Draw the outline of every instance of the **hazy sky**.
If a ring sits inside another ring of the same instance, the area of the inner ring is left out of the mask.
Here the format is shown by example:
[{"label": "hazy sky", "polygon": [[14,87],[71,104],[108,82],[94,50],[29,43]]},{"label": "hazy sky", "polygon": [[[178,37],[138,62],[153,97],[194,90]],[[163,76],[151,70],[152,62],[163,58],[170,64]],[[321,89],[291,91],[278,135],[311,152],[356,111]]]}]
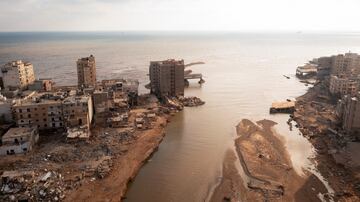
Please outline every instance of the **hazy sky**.
[{"label": "hazy sky", "polygon": [[204,30],[247,31],[300,31],[360,31],[360,0],[0,0],[0,31],[53,31],[128,30]]}]

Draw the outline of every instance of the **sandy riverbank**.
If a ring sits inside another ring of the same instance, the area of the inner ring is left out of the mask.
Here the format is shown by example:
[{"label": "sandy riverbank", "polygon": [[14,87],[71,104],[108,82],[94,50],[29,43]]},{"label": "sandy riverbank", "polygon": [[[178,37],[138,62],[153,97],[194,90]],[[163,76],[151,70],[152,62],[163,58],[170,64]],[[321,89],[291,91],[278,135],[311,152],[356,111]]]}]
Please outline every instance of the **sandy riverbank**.
[{"label": "sandy riverbank", "polygon": [[123,155],[114,158],[113,163],[113,169],[106,178],[92,182],[87,182],[83,184],[77,189],[71,191],[65,201],[120,201],[126,192],[128,183],[134,179],[139,170],[142,166],[158,147],[165,135],[164,130],[168,118],[163,116],[158,118],[154,127],[154,128],[142,132],[137,140],[127,148],[127,152]]},{"label": "sandy riverbank", "polygon": [[[319,179],[307,172],[305,176],[301,176],[293,169],[289,155],[285,148],[283,143],[273,129],[274,122],[267,120],[258,121],[257,125],[249,120],[243,119],[237,127],[237,131],[238,137],[235,141],[235,145],[237,156],[231,151],[227,151],[223,165],[223,177],[219,185],[214,192],[211,201],[268,201],[321,201],[318,197],[319,192],[323,195],[326,193],[326,189]],[[238,171],[236,163],[240,164],[240,168],[243,172]]]},{"label": "sandy riverbank", "polygon": [[[121,201],[125,195],[129,182],[133,180],[141,168],[158,148],[165,135],[165,128],[171,117],[186,106],[198,106],[205,103],[197,98],[174,99],[165,104],[161,103],[151,95],[143,95],[139,101],[139,105],[129,110],[127,122],[122,126],[117,128],[105,127],[98,125],[92,127],[90,139],[67,139],[65,131],[42,131],[39,143],[34,150],[24,155],[4,156],[0,163],[0,173],[6,173],[8,179],[2,181],[1,188],[0,201],[28,200],[33,201]],[[141,127],[134,125],[139,117],[143,117]]]},{"label": "sandy riverbank", "polygon": [[[7,187],[2,192],[0,200],[4,201],[25,199],[36,201],[44,200],[49,201],[120,201],[125,194],[128,184],[136,175],[141,167],[156,150],[163,139],[165,135],[164,130],[172,114],[176,113],[177,109],[168,106],[164,106],[157,102],[146,102],[147,104],[142,105],[130,110],[129,115],[128,127],[116,128],[112,128],[97,126],[91,130],[91,137],[86,140],[74,140],[70,142],[66,140],[65,134],[57,131],[42,134],[39,145],[31,152],[26,155],[7,156],[3,157],[0,163],[0,172],[12,172],[12,176],[9,182],[3,186]],[[137,115],[145,113],[156,113],[155,117],[146,119],[146,128],[140,129],[132,127]],[[32,173],[25,176],[24,173]]]}]

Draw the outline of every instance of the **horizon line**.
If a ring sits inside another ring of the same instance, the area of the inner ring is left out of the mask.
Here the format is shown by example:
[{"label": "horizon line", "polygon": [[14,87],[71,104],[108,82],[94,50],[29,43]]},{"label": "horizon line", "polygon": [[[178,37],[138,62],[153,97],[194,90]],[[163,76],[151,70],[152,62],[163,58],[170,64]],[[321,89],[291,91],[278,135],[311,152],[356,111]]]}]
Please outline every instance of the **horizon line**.
[{"label": "horizon line", "polygon": [[129,33],[133,32],[133,33],[137,32],[141,33],[142,32],[154,33],[156,32],[171,33],[175,32],[190,33],[293,33],[297,34],[316,33],[360,33],[360,30],[142,30],[138,29],[140,30],[7,30],[1,31],[0,29],[0,33],[62,33],[92,33],[90,32],[97,33],[101,33],[101,32],[105,33],[109,33],[113,32],[114,33],[118,32]]}]

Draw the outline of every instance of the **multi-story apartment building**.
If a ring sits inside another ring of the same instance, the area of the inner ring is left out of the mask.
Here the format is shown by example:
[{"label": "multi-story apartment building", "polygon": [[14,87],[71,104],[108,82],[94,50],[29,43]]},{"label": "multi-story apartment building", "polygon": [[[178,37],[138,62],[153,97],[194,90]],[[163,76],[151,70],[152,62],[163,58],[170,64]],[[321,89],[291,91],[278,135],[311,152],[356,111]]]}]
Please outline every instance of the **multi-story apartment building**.
[{"label": "multi-story apartment building", "polygon": [[358,79],[352,79],[342,75],[343,76],[338,76],[332,75],[330,78],[330,84],[329,89],[331,94],[343,96],[344,95],[348,95],[355,96],[359,90],[359,83]]},{"label": "multi-story apartment building", "polygon": [[81,95],[83,96],[70,96],[64,99],[62,103],[63,107],[63,111],[65,123],[66,127],[70,127],[68,128],[79,126],[85,126],[88,128],[90,128],[93,116],[93,104],[91,96],[85,95]]},{"label": "multi-story apartment building", "polygon": [[72,94],[62,93],[57,94],[41,94],[30,99],[17,100],[16,102],[12,107],[14,119],[19,127],[36,127],[41,130],[48,129],[53,129],[69,127],[81,126],[85,125],[89,127],[92,120],[93,114],[92,100],[90,96],[78,96],[73,93]]},{"label": "multi-story apartment building", "polygon": [[78,85],[80,87],[88,88],[89,87],[95,87],[96,85],[96,67],[95,58],[93,55],[89,55],[91,56],[79,59],[78,58],[77,65]]},{"label": "multi-story apartment building", "polygon": [[1,68],[3,84],[5,89],[26,89],[29,85],[34,83],[35,79],[34,71],[33,69],[33,65],[30,63],[24,62],[20,60],[16,61],[13,61],[6,64],[2,67]]},{"label": "multi-story apartment building", "polygon": [[159,97],[168,96],[180,96],[184,95],[184,70],[185,66],[184,64],[184,60],[167,60],[163,61],[154,61],[150,62],[149,72],[151,93],[153,93]]},{"label": "multi-story apartment building", "polygon": [[315,62],[318,66],[318,67],[322,68],[329,69],[332,67],[333,61],[333,57],[329,56],[331,57],[323,57],[317,58]]},{"label": "multi-story apartment building", "polygon": [[[360,94],[355,95],[357,96],[347,96],[343,98],[344,106],[342,114],[342,121],[343,129],[349,133],[355,133],[359,134],[360,130]],[[357,136],[360,137],[360,135]]]},{"label": "multi-story apartment building", "polygon": [[37,97],[32,99],[22,100],[17,100],[15,104],[12,107],[14,119],[19,127],[36,127],[41,130],[46,129],[53,129],[57,128],[64,127],[62,108],[62,103],[60,99],[50,99],[45,96]]},{"label": "multi-story apartment building", "polygon": [[341,54],[334,56],[332,56],[332,60],[331,65],[332,63],[331,73],[334,75],[344,74],[351,75],[349,74],[355,75],[360,73],[360,57],[358,54],[354,53],[347,53],[345,54]]}]

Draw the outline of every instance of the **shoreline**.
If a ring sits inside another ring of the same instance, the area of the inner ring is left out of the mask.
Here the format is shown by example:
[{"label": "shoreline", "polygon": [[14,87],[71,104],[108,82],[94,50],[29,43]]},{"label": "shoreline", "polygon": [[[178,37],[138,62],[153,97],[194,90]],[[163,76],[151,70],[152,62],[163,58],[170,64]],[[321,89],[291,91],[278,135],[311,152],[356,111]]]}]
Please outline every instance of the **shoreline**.
[{"label": "shoreline", "polygon": [[[348,162],[338,162],[337,158],[346,158],[346,155],[333,152],[334,148],[340,149],[339,142],[343,141],[339,137],[331,134],[328,129],[340,128],[339,123],[335,114],[336,105],[328,91],[328,87],[325,80],[322,80],[312,87],[304,94],[298,97],[295,107],[295,111],[293,119],[296,123],[301,133],[312,145],[316,150],[316,155],[314,159],[316,163],[316,167],[334,191],[334,201],[340,201],[344,200],[351,201],[358,201],[360,196],[358,191],[355,187],[356,183],[356,173],[358,170],[353,171]],[[321,105],[321,109],[316,105]]]},{"label": "shoreline", "polygon": [[[128,117],[125,124],[118,127],[110,127],[95,123],[91,129],[91,137],[84,139],[67,139],[67,134],[63,131],[42,131],[38,145],[29,153],[25,155],[14,155],[4,156],[0,164],[0,172],[3,173],[2,177],[6,176],[6,184],[2,186],[3,195],[0,196],[1,201],[23,200],[40,201],[120,201],[124,200],[130,183],[137,175],[142,167],[158,149],[165,136],[166,127],[171,118],[186,107],[196,107],[206,103],[199,98],[195,97],[175,98],[169,99],[163,104],[149,94],[145,94],[139,100],[139,104],[128,111]],[[141,116],[141,127],[136,126]]]},{"label": "shoreline", "polygon": [[[347,168],[346,163],[342,165],[336,162],[335,157],[329,151],[331,152],[334,141],[340,141],[335,137],[327,135],[328,130],[333,124],[335,119],[334,115],[335,106],[327,92],[327,87],[321,82],[307,90],[304,94],[297,97],[294,116],[288,120],[294,120],[301,133],[311,144],[316,150],[316,154],[313,159],[315,167],[326,182],[326,184],[316,175],[309,171],[306,171],[306,177],[298,176],[296,178],[300,183],[291,189],[295,190],[298,189],[298,192],[288,196],[289,192],[285,192],[287,196],[280,194],[280,198],[274,200],[290,199],[299,199],[317,201],[323,200],[328,201],[334,200],[337,201],[357,201],[359,198],[359,193],[355,190],[356,180],[356,171]],[[234,139],[235,150],[229,149],[226,153],[224,157],[222,169],[222,177],[219,184],[215,187],[209,198],[213,202],[221,200],[225,201],[242,200],[263,200],[266,195],[262,195],[253,190],[255,186],[251,186],[251,181],[242,185],[245,180],[239,173],[240,172],[236,166],[237,160],[240,165],[243,172],[253,175],[251,169],[249,172],[247,162],[253,162],[255,158],[244,159],[240,143],[240,136]],[[249,136],[253,133],[257,133],[256,125],[252,125],[251,121],[243,119],[237,127],[237,134],[241,133]],[[307,107],[311,106],[313,102],[320,102],[316,98],[324,99],[327,95],[325,110],[321,108],[320,112],[313,109],[309,110]],[[330,121],[326,124],[323,123],[308,114],[320,114],[326,116]],[[322,194],[320,199],[312,189],[315,185]],[[270,165],[261,163],[263,169]],[[242,129],[239,133],[239,125],[243,123]],[[274,134],[277,132],[274,129],[270,128]],[[235,193],[240,192],[242,197]],[[259,162],[257,162],[256,166],[260,166]],[[330,186],[331,194],[328,186]],[[313,113],[306,113],[308,111]],[[281,137],[274,137],[276,139]],[[302,184],[303,182],[303,186],[298,186]],[[289,163],[291,164],[290,158]]]},{"label": "shoreline", "polygon": [[[142,167],[148,160],[158,149],[165,136],[165,129],[172,116],[183,109],[183,107],[162,104],[158,102],[147,102],[147,101],[135,108],[130,110],[130,113],[127,127],[113,128],[98,126],[94,126],[91,131],[92,134],[88,140],[73,140],[69,143],[63,134],[55,131],[51,134],[46,133],[41,136],[40,143],[32,152],[27,155],[5,156],[0,164],[0,171],[6,171],[15,172],[14,177],[10,179],[13,181],[6,194],[0,197],[0,200],[11,200],[11,198],[37,200],[62,201],[123,201],[130,182],[135,178]],[[131,127],[131,123],[135,122],[137,115],[146,113],[156,113],[155,117],[146,119],[147,125],[145,129],[135,129]],[[23,175],[29,172],[33,174],[30,176]]]},{"label": "shoreline", "polygon": [[[137,141],[128,149],[133,151],[119,158],[115,159],[114,168],[107,177],[101,180],[83,185],[76,190],[71,191],[64,201],[85,201],[89,200],[94,201],[120,201],[124,199],[129,183],[133,181],[142,167],[147,161],[158,149],[165,136],[165,128],[171,116],[167,115],[159,118],[160,120],[153,129],[143,132],[141,139]],[[123,165],[127,164],[127,166]]]},{"label": "shoreline", "polygon": [[[286,201],[295,199],[302,201],[306,200],[317,201],[321,201],[317,196],[318,193],[325,195],[326,189],[322,183],[314,175],[309,174],[305,177],[299,175],[292,166],[289,154],[286,149],[281,139],[273,128],[276,123],[269,120],[262,120],[254,123],[244,118],[237,127],[237,131],[238,137],[234,140],[235,146],[235,151],[229,149],[225,156],[223,164],[223,176],[219,186],[215,188],[210,201],[261,201],[265,200]],[[243,172],[238,171],[236,163],[238,163]]]}]

